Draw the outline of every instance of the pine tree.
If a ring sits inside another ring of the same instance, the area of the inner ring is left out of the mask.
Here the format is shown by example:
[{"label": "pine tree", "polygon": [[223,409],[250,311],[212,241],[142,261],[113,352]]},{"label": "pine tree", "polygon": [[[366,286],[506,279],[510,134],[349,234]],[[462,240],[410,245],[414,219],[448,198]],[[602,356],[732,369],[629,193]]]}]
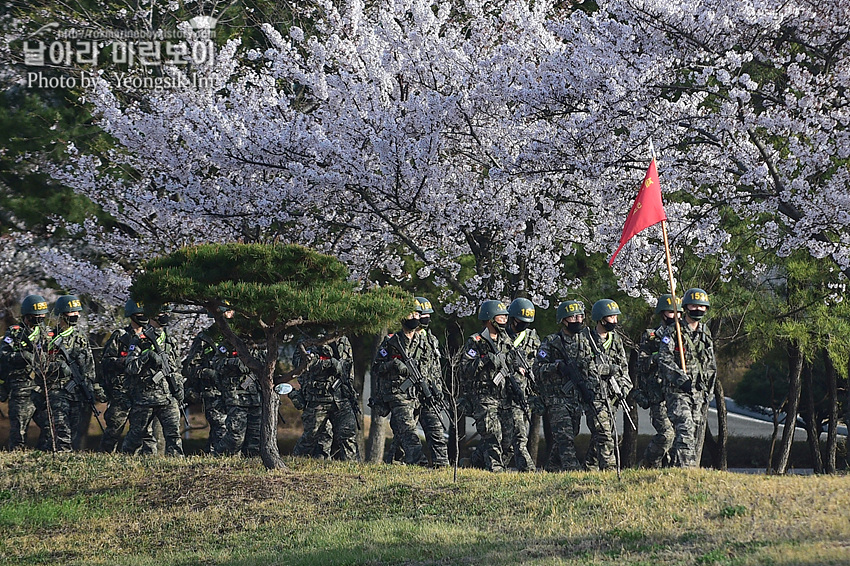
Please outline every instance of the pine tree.
[{"label": "pine tree", "polygon": [[[262,401],[261,458],[269,469],[285,467],[279,455],[276,438],[276,412],[273,389],[278,347],[285,335],[298,327],[307,330],[318,327],[330,330],[329,335],[372,333],[380,332],[389,322],[400,319],[413,309],[413,298],[397,287],[382,287],[360,292],[348,278],[349,271],[338,259],[298,245],[235,244],[208,244],[182,248],[168,255],[148,261],[130,289],[133,297],[150,305],[171,302],[204,307],[216,321],[226,339],[256,376],[260,385]],[[225,304],[262,333],[268,355],[262,360],[253,355],[237,328],[223,316],[219,308]]]}]

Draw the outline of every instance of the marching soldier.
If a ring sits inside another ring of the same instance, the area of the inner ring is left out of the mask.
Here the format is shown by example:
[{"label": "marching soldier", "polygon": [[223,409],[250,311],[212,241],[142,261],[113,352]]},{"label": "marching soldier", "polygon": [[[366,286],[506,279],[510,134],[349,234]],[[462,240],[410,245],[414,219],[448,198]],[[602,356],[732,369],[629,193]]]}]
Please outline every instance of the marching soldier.
[{"label": "marching soldier", "polygon": [[584,469],[575,449],[575,438],[579,434],[583,407],[582,398],[578,385],[579,379],[577,364],[578,344],[575,337],[584,329],[584,304],[577,300],[567,300],[558,305],[556,313],[556,320],[561,327],[559,331],[545,338],[537,354],[535,372],[539,380],[540,391],[549,418],[553,441],[546,469],[554,471],[570,471]]},{"label": "marching soldier", "polygon": [[304,431],[299,443],[299,453],[313,457],[324,456],[324,448],[318,444],[323,438],[327,423],[331,423],[333,437],[332,444],[338,451],[335,458],[345,461],[361,461],[357,439],[357,413],[359,406],[353,384],[353,351],[348,337],[342,336],[322,345],[306,347],[303,339],[298,342],[293,358],[293,366],[299,367],[306,363],[306,370],[297,378],[301,388],[293,391],[288,395],[297,409],[303,409],[302,418]]},{"label": "marching soldier", "polygon": [[[244,364],[235,351],[230,350],[226,344],[220,344],[211,365],[216,379],[215,388],[221,392],[226,412],[225,430],[221,438],[212,447],[213,454],[232,455],[240,453],[247,457],[259,456],[260,450],[262,407],[260,388],[255,373]],[[252,354],[259,359],[265,360],[264,352],[255,349]],[[273,396],[274,400],[279,400],[278,396]]]},{"label": "marching soldier", "polygon": [[422,385],[417,385],[417,377],[426,378],[421,369],[426,368],[434,351],[427,334],[422,334],[418,329],[420,321],[421,308],[411,313],[402,321],[402,331],[386,336],[380,346],[372,365],[372,371],[377,377],[378,384],[377,403],[373,402],[374,407],[388,411],[394,438],[393,442],[399,444],[404,454],[404,463],[414,465],[427,465],[421,442],[416,432],[417,412],[420,408],[420,396]]},{"label": "marching soldier", "polygon": [[167,335],[165,327],[169,321],[169,314],[163,309],[141,333],[131,339],[126,364],[127,380],[132,397],[132,407],[129,413],[130,427],[122,445],[122,452],[133,454],[142,447],[154,418],[160,422],[165,442],[165,455],[183,456],[183,449],[179,431],[180,406],[184,398],[183,380],[179,370],[179,359],[176,345],[171,337]]},{"label": "marching soldier", "polygon": [[501,423],[499,419],[499,408],[508,398],[508,376],[516,372],[516,363],[512,356],[513,346],[506,331],[508,312],[502,301],[488,300],[482,303],[479,309],[478,319],[485,323],[484,330],[469,337],[460,358],[459,373],[465,399],[471,406],[471,412],[481,439],[472,456],[473,463],[493,472],[505,471],[501,446],[502,438]]},{"label": "marching soldier", "polygon": [[424,297],[415,297],[416,310],[419,314],[419,332],[424,338],[429,348],[424,360],[424,365],[420,366],[423,375],[428,381],[428,385],[432,394],[432,399],[427,399],[421,391],[419,397],[419,422],[424,432],[429,459],[434,467],[445,467],[449,465],[445,426],[440,416],[440,407],[444,401],[443,383],[440,347],[437,338],[428,328],[431,319],[431,315],[434,311],[429,300]]},{"label": "marching soldier", "polygon": [[652,468],[660,468],[665,464],[674,438],[674,431],[668,416],[658,364],[659,351],[662,337],[681,311],[681,301],[677,299],[677,305],[673,306],[673,298],[671,294],[664,294],[658,297],[654,313],[660,317],[661,325],[656,328],[647,329],[642,336],[639,347],[637,381],[637,386],[633,391],[633,398],[643,409],[649,409],[651,422],[656,432],[648,444],[643,457],[642,465]]},{"label": "marching soldier", "polygon": [[[101,360],[103,386],[108,402],[108,406],[104,414],[105,428],[99,449],[102,452],[113,452],[119,447],[132,404],[132,397],[127,383],[126,364],[132,339],[142,334],[143,328],[150,323],[141,303],[129,298],[124,307],[124,315],[129,318],[129,325],[113,331],[104,347]],[[143,453],[156,453],[157,442],[149,428],[143,440]]]},{"label": "marching soldier", "polygon": [[536,331],[528,326],[534,321],[535,311],[534,303],[524,298],[517,298],[508,306],[508,317],[507,332],[518,360],[524,357],[525,363],[517,363],[518,371],[513,374],[513,383],[509,383],[508,398],[500,405],[499,412],[502,429],[502,442],[503,458],[506,465],[513,457],[517,471],[533,471],[537,468],[528,450],[528,440],[531,412],[530,400],[536,400],[536,385],[531,370],[535,356],[540,346],[540,340]]},{"label": "marching soldier", "polygon": [[628,374],[628,360],[622,340],[615,331],[621,312],[616,302],[609,298],[595,302],[590,313],[595,326],[583,329],[578,340],[579,390],[587,409],[588,424],[591,434],[591,440],[585,464],[588,469],[608,469],[617,467],[614,436],[616,402],[622,402],[631,389],[631,380]]},{"label": "marching soldier", "polygon": [[711,332],[701,321],[710,307],[709,297],[703,289],[691,288],[686,291],[682,303],[685,315],[680,328],[687,371],[681,369],[679,346],[675,325],[669,326],[662,337],[658,361],[665,394],[668,416],[675,430],[675,435],[671,450],[671,462],[674,466],[695,467],[699,466],[698,441],[697,434],[703,432],[707,415],[709,396],[713,390],[717,375],[716,363]]},{"label": "marching soldier", "polygon": [[94,402],[104,402],[106,397],[102,387],[96,383],[93,357],[87,337],[77,327],[82,306],[78,298],[72,295],[63,295],[56,300],[53,311],[59,317],[57,329],[48,342],[48,362],[44,383],[38,383],[39,387],[48,387],[47,395],[35,394],[33,398],[36,405],[36,421],[42,430],[36,448],[45,451],[54,450],[62,452],[78,449],[82,436],[79,431],[85,403],[94,408]]},{"label": "marching soldier", "polygon": [[[223,437],[226,429],[227,407],[221,391],[217,387],[218,380],[214,364],[220,347],[224,346],[224,353],[228,351],[227,346],[223,344],[223,337],[217,326],[213,324],[196,335],[183,362],[183,372],[187,379],[186,386],[187,397],[191,398],[194,403],[198,400],[202,401],[205,417],[209,425],[209,433],[206,451],[211,453]],[[234,311],[223,305],[221,309],[224,317],[229,319],[233,317]]]},{"label": "marching soldier", "polygon": [[21,303],[22,325],[12,325],[7,331],[0,349],[0,357],[5,375],[5,386],[8,392],[10,429],[9,440],[9,450],[25,448],[27,430],[36,410],[32,397],[47,368],[47,342],[50,336],[44,324],[48,308],[48,302],[40,295],[29,295]]}]

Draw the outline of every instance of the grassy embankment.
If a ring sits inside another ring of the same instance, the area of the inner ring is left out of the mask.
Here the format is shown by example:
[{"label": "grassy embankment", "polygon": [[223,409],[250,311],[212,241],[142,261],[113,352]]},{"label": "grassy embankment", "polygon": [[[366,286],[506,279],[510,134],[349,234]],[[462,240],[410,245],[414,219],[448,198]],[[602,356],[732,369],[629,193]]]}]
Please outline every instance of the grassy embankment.
[{"label": "grassy embankment", "polygon": [[614,473],[524,474],[493,474],[460,469],[456,483],[450,472],[381,465],[359,465],[286,459],[291,469],[268,473],[256,460],[196,458],[174,459],[81,454],[52,456],[47,453],[0,453],[0,563],[19,564],[359,564],[777,564],[850,564],[850,477],[750,476],[702,470],[625,471],[620,483]]}]

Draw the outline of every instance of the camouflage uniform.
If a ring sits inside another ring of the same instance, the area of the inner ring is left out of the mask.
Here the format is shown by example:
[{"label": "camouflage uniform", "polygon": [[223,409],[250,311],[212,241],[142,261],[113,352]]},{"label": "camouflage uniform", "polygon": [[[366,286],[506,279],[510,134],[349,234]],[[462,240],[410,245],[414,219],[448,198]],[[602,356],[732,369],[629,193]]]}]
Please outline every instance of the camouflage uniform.
[{"label": "camouflage uniform", "polygon": [[400,445],[404,453],[404,463],[424,466],[428,463],[423,451],[422,444],[416,430],[417,412],[420,408],[419,391],[410,379],[409,372],[398,349],[402,347],[409,358],[415,362],[425,378],[430,357],[433,353],[433,346],[427,335],[416,330],[410,339],[402,332],[386,336],[379,347],[372,365],[372,373],[376,376],[378,385],[377,397],[383,406],[389,408],[390,424],[396,442]]},{"label": "camouflage uniform", "polygon": [[[299,376],[300,391],[290,397],[303,407],[302,419],[304,430],[300,443],[299,453],[315,457],[325,457],[321,441],[329,420],[333,433],[333,446],[338,450],[337,459],[345,461],[361,461],[357,439],[357,416],[355,410],[357,398],[353,385],[353,354],[351,344],[347,337],[343,336],[327,344],[311,348],[305,352],[310,358],[305,371]],[[293,366],[300,367],[304,361],[303,342],[299,342],[293,357]]]},{"label": "camouflage uniform", "polygon": [[508,399],[508,387],[505,371],[514,371],[515,365],[512,355],[513,347],[511,341],[506,332],[500,331],[496,339],[492,340],[486,327],[482,332],[472,335],[468,340],[461,355],[459,371],[463,395],[471,405],[477,431],[481,439],[473,454],[472,461],[490,471],[504,471],[504,466],[501,446],[502,436],[502,429],[499,417],[499,407]]},{"label": "camouflage uniform", "polygon": [[576,361],[578,344],[574,337],[564,330],[547,336],[541,345],[535,363],[535,372],[538,378],[540,393],[550,420],[553,439],[553,444],[547,468],[554,471],[584,469],[576,453],[575,438],[579,434],[583,407],[581,397],[575,382],[578,376]]},{"label": "camouflage uniform", "polygon": [[[184,455],[180,435],[180,405],[183,401],[183,380],[179,370],[179,359],[176,346],[163,328],[146,327],[143,334],[132,337],[126,362],[126,381],[132,397],[132,405],[129,415],[130,427],[122,445],[122,452],[133,454],[142,447],[145,439],[149,434],[150,426],[154,418],[160,422],[165,440],[165,455]],[[156,341],[159,353],[152,342]]]},{"label": "camouflage uniform", "polygon": [[616,380],[624,396],[631,390],[631,380],[628,374],[628,361],[622,340],[613,330],[607,333],[606,341],[602,341],[595,328],[585,328],[577,337],[577,363],[580,382],[580,388],[592,393],[594,399],[588,404],[587,419],[591,435],[590,446],[585,464],[588,469],[607,469],[616,467],[615,447],[613,437],[616,413],[612,414],[609,405],[614,408],[615,398],[611,381]]},{"label": "camouflage uniform", "polygon": [[[262,403],[260,390],[255,373],[245,365],[235,352],[229,350],[225,345],[220,345],[212,362],[216,380],[216,388],[221,391],[226,409],[225,431],[222,437],[212,448],[213,454],[232,455],[240,452],[247,457],[257,456],[260,452],[260,444],[262,409]],[[260,360],[265,360],[265,353],[255,350],[252,354]],[[274,395],[273,399],[280,399]]]},{"label": "camouflage uniform", "polygon": [[[440,409],[434,406],[430,406],[420,393],[419,406],[419,423],[423,430],[426,442],[428,457],[434,467],[445,467],[449,465],[445,425],[440,416]],[[424,328],[417,330],[425,339],[428,346],[427,355],[419,369],[427,380],[434,397],[434,402],[438,404],[442,403],[444,398],[444,387],[442,374],[440,346],[437,338],[428,330]]]},{"label": "camouflage uniform", "polygon": [[[527,407],[529,414],[527,415],[520,402],[514,396],[510,388],[507,398],[500,403],[499,414],[502,430],[502,442],[503,460],[507,465],[513,456],[517,471],[533,471],[537,468],[528,450],[529,422],[531,407]],[[539,349],[541,342],[535,329],[526,329],[514,336],[509,336],[512,341],[515,354],[525,356],[528,367],[532,368],[535,356]],[[514,378],[525,396],[526,402],[537,394],[535,381],[533,375],[524,376],[518,371],[514,371]],[[518,364],[517,368],[524,367]]]},{"label": "camouflage uniform", "polygon": [[674,431],[668,416],[658,365],[658,353],[661,342],[661,338],[667,327],[663,325],[655,329],[647,329],[641,337],[638,360],[637,386],[633,396],[643,408],[649,408],[651,422],[656,433],[649,442],[644,454],[644,459],[646,466],[654,468],[663,467],[674,438]]},{"label": "camouflage uniform", "polygon": [[[125,365],[129,351],[130,342],[136,334],[132,325],[125,328],[116,330],[112,333],[105,346],[101,358],[102,382],[109,404],[104,414],[105,428],[99,449],[103,452],[114,452],[119,446],[132,404],[132,397],[128,388]],[[157,453],[157,443],[150,428],[143,440],[143,453]]]},{"label": "camouflage uniform", "polygon": [[32,329],[19,325],[13,325],[7,331],[0,352],[5,375],[6,388],[8,392],[10,429],[9,438],[9,450],[25,448],[27,428],[35,413],[35,406],[32,397],[36,389],[36,376],[35,365],[46,365],[46,356],[43,364],[34,364],[40,358],[34,358],[37,352],[45,352],[46,348],[41,346],[50,336],[44,337],[45,332],[40,325]]},{"label": "camouflage uniform", "polygon": [[[87,337],[75,327],[70,327],[54,335],[49,342],[48,358],[50,361],[45,374],[48,393],[46,400],[42,390],[34,393],[33,400],[36,406],[35,420],[41,429],[37,448],[44,451],[52,450],[54,445],[54,429],[56,451],[70,451],[75,448],[73,442],[74,433],[80,428],[81,415],[87,403],[86,397],[72,376],[72,363],[96,401],[105,401],[106,397],[102,387],[96,381],[93,357]],[[50,405],[50,415],[47,410],[47,398]],[[66,352],[69,359],[65,359],[62,349]],[[44,384],[37,384],[40,390]]]},{"label": "camouflage uniform", "polygon": [[687,369],[687,376],[681,371],[675,326],[668,327],[661,339],[658,361],[666,400],[668,416],[675,430],[675,437],[671,451],[671,463],[676,466],[687,467],[698,467],[697,454],[697,431],[702,430],[707,413],[709,396],[713,390],[717,371],[712,339],[710,331],[704,323],[698,323],[695,330],[691,330],[685,321],[680,325]]},{"label": "camouflage uniform", "polygon": [[[297,440],[293,448],[292,454],[295,456],[307,456],[319,459],[331,459],[334,453],[333,444],[333,430],[329,419],[323,428],[320,428],[312,438],[312,453],[308,454],[305,447],[305,438],[303,434]],[[300,390],[293,390],[289,397],[293,398],[292,393],[295,393],[295,398],[304,400]],[[302,411],[307,404],[299,402],[297,409]]]},{"label": "camouflage uniform", "polygon": [[226,427],[227,407],[221,392],[217,386],[217,376],[213,364],[222,341],[216,326],[211,326],[196,335],[183,362],[183,371],[187,379],[186,386],[187,397],[193,401],[198,400],[203,402],[205,417],[209,425],[209,433],[206,451],[211,452],[224,435]]}]

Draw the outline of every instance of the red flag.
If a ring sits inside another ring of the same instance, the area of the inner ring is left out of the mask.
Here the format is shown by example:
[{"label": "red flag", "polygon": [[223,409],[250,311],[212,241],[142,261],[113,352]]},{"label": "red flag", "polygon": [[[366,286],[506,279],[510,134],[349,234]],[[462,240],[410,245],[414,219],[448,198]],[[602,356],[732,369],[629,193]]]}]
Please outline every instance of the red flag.
[{"label": "red flag", "polygon": [[625,223],[619,246],[609,261],[609,266],[613,264],[614,260],[621,249],[634,235],[651,226],[667,219],[662,202],[660,187],[655,160],[654,158],[651,162],[635,201],[632,206]]}]

